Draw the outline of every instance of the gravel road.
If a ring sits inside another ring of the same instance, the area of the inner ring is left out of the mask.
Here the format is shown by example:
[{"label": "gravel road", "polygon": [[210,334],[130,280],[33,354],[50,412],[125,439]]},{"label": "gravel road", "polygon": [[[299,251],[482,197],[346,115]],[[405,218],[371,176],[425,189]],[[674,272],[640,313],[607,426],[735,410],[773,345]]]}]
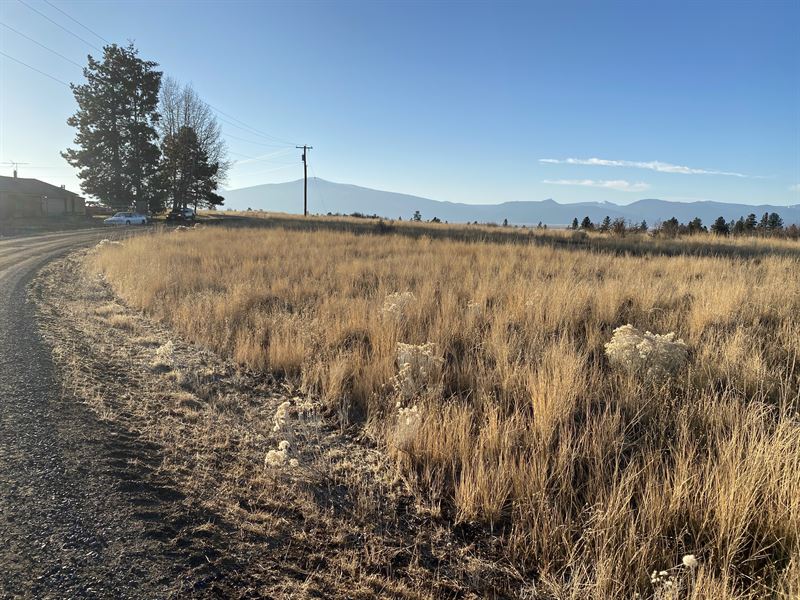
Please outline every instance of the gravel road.
[{"label": "gravel road", "polygon": [[40,339],[34,308],[26,296],[26,285],[42,265],[78,246],[94,244],[109,232],[79,231],[22,238],[0,239],[0,598],[158,598],[171,596],[181,586],[180,555],[172,551],[164,536],[141,516],[147,505],[174,499],[178,494],[167,486],[139,485],[147,464],[148,448],[133,435],[100,421],[83,405],[63,399],[51,359],[51,351]]}]

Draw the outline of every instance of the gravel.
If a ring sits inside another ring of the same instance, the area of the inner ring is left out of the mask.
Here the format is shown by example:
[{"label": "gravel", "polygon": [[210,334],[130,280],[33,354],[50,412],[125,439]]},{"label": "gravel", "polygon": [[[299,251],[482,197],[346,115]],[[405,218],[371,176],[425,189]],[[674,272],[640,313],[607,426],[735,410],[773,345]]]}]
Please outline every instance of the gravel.
[{"label": "gravel", "polygon": [[40,338],[33,306],[26,297],[26,285],[41,266],[72,248],[97,242],[105,234],[80,232],[0,240],[0,597],[65,598],[165,598],[192,587],[182,576],[193,559],[191,550],[176,551],[167,512],[159,510],[162,504],[180,502],[181,496],[165,481],[159,481],[151,466],[152,449],[140,442],[134,434],[98,420],[86,406],[63,399],[48,348]]}]

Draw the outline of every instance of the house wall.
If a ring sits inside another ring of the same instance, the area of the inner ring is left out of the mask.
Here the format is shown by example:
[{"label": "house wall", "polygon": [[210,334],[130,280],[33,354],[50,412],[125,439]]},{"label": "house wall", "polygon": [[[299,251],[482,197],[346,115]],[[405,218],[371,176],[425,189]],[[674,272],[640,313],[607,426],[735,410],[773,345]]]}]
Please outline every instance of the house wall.
[{"label": "house wall", "polygon": [[10,192],[0,192],[0,218],[32,218],[44,216],[51,217],[65,215],[86,215],[85,201],[82,197],[68,196],[44,199],[39,196],[22,194]]},{"label": "house wall", "polygon": [[85,199],[82,197],[72,197],[72,208],[71,213],[78,215],[86,215]]},{"label": "house wall", "polygon": [[64,198],[46,198],[42,203],[44,215],[49,217],[62,215],[67,212],[67,200]]},{"label": "house wall", "polygon": [[0,192],[0,219],[8,219],[12,217],[14,212],[14,205],[9,197],[4,192]]}]

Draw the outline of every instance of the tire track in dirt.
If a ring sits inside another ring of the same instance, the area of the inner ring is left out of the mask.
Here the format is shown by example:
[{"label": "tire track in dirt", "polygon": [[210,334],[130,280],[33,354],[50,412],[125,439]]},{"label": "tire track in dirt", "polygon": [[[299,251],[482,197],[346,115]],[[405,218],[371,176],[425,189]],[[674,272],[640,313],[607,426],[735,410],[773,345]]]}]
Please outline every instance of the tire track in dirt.
[{"label": "tire track in dirt", "polygon": [[[26,296],[26,286],[41,266],[73,248],[94,243],[108,233],[81,232],[3,241],[4,256],[0,266],[0,597],[66,598],[71,597],[160,598],[199,591],[217,576],[213,563],[216,542],[203,544],[181,538],[178,533],[188,525],[216,521],[215,516],[185,504],[183,495],[157,474],[158,448],[139,440],[136,434],[117,425],[101,421],[84,405],[63,399],[49,349],[39,335],[34,307]],[[12,254],[6,252],[12,244],[17,250]]]}]

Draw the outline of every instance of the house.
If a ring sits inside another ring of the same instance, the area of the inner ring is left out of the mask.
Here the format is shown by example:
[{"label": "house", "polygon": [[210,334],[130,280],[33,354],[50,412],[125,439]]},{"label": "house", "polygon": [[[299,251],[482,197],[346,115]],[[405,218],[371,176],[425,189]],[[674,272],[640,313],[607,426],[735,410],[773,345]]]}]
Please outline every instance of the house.
[{"label": "house", "polygon": [[35,179],[0,176],[0,219],[21,218],[52,217],[71,215],[85,215],[85,205],[84,198],[79,195],[57,186]]}]

